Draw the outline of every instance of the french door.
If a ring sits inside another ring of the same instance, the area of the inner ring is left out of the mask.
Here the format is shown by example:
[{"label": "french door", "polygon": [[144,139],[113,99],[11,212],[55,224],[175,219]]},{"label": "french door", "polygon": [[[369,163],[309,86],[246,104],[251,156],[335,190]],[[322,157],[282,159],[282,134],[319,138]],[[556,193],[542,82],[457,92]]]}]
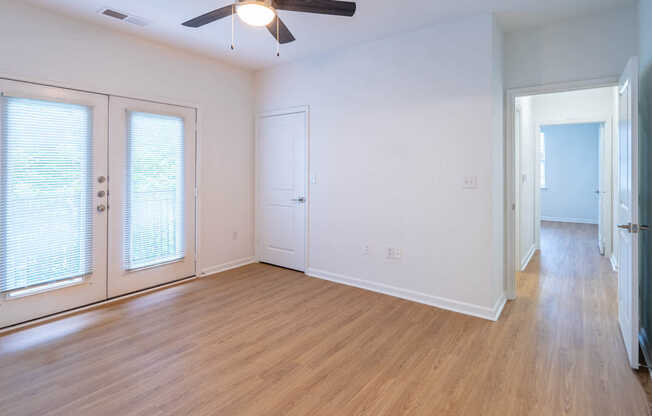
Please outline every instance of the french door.
[{"label": "french door", "polygon": [[195,243],[195,114],[193,109],[156,104],[0,79],[0,328],[104,300],[116,296],[194,275]]},{"label": "french door", "polygon": [[107,214],[94,209],[96,205],[105,203],[98,193],[107,191],[107,182],[97,179],[107,176],[107,123],[108,97],[99,95],[0,80],[0,226],[0,327],[17,323],[106,299],[106,284]]},{"label": "french door", "polygon": [[121,98],[110,97],[110,147],[109,165],[110,187],[108,296],[113,297],[187,277],[195,275],[195,109]]}]

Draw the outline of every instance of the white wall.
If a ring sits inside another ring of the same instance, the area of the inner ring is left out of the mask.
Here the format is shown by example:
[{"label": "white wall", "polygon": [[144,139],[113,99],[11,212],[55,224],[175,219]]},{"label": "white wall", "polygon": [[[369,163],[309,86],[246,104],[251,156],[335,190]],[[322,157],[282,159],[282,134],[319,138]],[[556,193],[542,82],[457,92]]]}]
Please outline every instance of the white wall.
[{"label": "white wall", "polygon": [[597,15],[570,20],[538,28],[508,33],[505,38],[505,87],[511,88],[617,76],[622,72],[629,57],[638,55],[637,9],[633,7],[610,11]]},{"label": "white wall", "polygon": [[[0,70],[0,77],[47,83],[60,86],[138,98],[149,98],[171,103],[195,105],[199,107],[199,161],[201,169],[198,176],[201,183],[200,208],[200,262],[202,270],[210,270],[223,264],[253,256],[253,75],[218,62],[59,15],[13,1],[0,0]],[[237,240],[233,240],[233,232],[238,232]]]},{"label": "white wall", "polygon": [[[503,298],[503,252],[502,121],[502,99],[501,74],[496,58],[500,53],[500,40],[492,16],[482,15],[458,20],[381,40],[358,45],[330,54],[282,66],[257,74],[258,108],[262,111],[302,105],[310,105],[310,165],[318,183],[311,185],[309,257],[311,274],[486,317],[495,317]],[[464,176],[478,176],[478,189],[462,189]],[[388,247],[402,248],[401,260],[385,260]],[[369,245],[370,255],[363,256],[364,245]]]},{"label": "white wall", "polygon": [[492,240],[493,258],[497,260],[493,262],[494,267],[493,276],[502,277],[502,283],[497,283],[496,293],[504,293],[507,283],[504,278],[505,266],[505,174],[504,156],[505,152],[504,127],[504,65],[504,35],[496,20],[492,18],[492,95],[493,99],[492,108],[492,151],[491,155],[492,177]]},{"label": "white wall", "polygon": [[650,70],[649,68],[652,64],[652,0],[639,0],[638,17],[639,39],[639,47],[640,65],[642,70]]},{"label": "white wall", "polygon": [[532,97],[517,97],[517,106],[520,111],[520,136],[518,140],[519,191],[517,204],[518,214],[518,264],[521,269],[525,268],[533,252],[537,248],[535,226],[535,187],[537,182],[535,176],[536,151],[537,141],[535,137],[532,102]]}]

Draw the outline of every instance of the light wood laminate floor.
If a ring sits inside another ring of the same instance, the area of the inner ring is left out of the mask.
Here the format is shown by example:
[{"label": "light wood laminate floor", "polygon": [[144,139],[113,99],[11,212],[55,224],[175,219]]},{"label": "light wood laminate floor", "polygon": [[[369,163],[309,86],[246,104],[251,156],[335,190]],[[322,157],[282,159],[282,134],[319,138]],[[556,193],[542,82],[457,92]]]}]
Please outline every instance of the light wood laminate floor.
[{"label": "light wood laminate floor", "polygon": [[273,266],[255,264],[0,336],[0,414],[5,415],[339,415],[647,415],[646,395],[628,366],[616,321],[616,278],[607,261],[596,253],[596,226],[544,223],[541,255],[537,254],[519,280],[517,301],[507,303],[500,321],[495,323],[309,277]]}]

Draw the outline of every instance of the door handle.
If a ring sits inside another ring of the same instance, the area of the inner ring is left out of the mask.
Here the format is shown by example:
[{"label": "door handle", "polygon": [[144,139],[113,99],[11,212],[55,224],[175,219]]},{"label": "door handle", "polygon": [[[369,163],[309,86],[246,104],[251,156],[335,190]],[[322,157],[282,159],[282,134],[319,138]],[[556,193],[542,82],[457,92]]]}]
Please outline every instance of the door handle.
[{"label": "door handle", "polygon": [[621,229],[625,229],[629,231],[631,233],[639,233],[639,231],[644,231],[649,229],[650,228],[646,225],[638,225],[629,223],[626,225],[618,225],[617,227]]},{"label": "door handle", "polygon": [[291,199],[292,202],[296,202],[303,203],[305,202],[305,198],[304,197],[301,197],[297,198]]},{"label": "door handle", "polygon": [[105,205],[102,204],[97,206],[97,211],[100,212],[104,212],[106,209]]},{"label": "door handle", "polygon": [[629,223],[625,225],[618,225],[616,226],[620,229],[624,229],[631,233],[632,231],[632,225],[633,224]]}]

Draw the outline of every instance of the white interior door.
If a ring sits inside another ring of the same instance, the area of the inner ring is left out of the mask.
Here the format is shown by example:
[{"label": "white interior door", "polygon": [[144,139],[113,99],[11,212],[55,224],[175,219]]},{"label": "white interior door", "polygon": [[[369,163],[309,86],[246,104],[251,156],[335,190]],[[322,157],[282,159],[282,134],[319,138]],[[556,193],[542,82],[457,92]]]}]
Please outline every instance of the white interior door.
[{"label": "white interior door", "polygon": [[306,142],[307,112],[300,112],[262,117],[258,121],[258,141],[257,145],[258,183],[258,257],[260,261],[305,272],[306,196]]},{"label": "white interior door", "polygon": [[618,298],[618,319],[631,367],[638,368],[638,333],[639,329],[638,298],[638,229],[638,131],[637,119],[638,91],[638,62],[637,58],[631,58],[621,78],[619,88],[619,179],[617,212],[619,245]]},{"label": "white interior door", "polygon": [[0,328],[103,300],[106,296],[106,269],[107,213],[102,208],[105,204],[107,165],[107,113],[108,97],[99,95],[24,83],[0,80],[0,225]]},{"label": "white interior door", "polygon": [[108,297],[113,297],[192,276],[195,272],[195,134],[196,114],[194,109],[123,98],[111,97],[109,107],[110,129],[109,184],[109,242]]}]

